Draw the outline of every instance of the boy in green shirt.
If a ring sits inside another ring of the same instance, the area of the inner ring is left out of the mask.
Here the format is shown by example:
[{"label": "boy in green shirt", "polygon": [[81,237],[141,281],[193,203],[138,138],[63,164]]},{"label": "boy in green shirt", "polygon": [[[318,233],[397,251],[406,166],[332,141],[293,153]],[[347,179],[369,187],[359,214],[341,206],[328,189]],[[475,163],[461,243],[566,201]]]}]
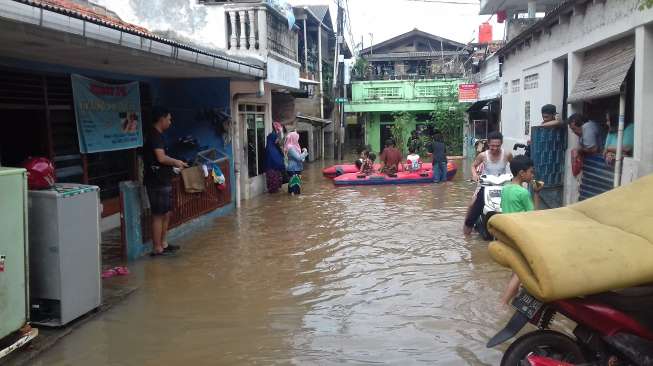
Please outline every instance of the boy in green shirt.
[{"label": "boy in green shirt", "polygon": [[[521,155],[513,158],[510,164],[510,168],[513,178],[511,183],[503,187],[501,194],[501,206],[502,214],[506,214],[533,211],[539,203],[539,192],[544,184],[534,181],[534,169],[532,160],[525,156]],[[501,303],[507,305],[512,298],[517,294],[520,284],[519,278],[514,272],[509,282],[501,297]],[[535,203],[534,204],[529,191],[523,187],[523,183],[533,183],[533,187]]]}]

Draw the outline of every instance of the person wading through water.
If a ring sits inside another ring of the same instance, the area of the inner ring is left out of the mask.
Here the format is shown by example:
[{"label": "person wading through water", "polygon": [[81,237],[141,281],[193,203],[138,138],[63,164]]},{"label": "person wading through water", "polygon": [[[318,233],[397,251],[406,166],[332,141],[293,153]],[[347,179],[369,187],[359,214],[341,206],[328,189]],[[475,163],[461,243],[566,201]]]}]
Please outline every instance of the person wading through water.
[{"label": "person wading through water", "polygon": [[[477,156],[472,165],[471,170],[472,180],[479,183],[480,177],[477,171],[478,166],[483,164],[482,175],[500,175],[511,172],[507,169],[509,163],[512,159],[512,153],[506,152],[502,149],[503,137],[500,132],[493,132],[488,135],[488,141],[489,149]],[[472,204],[468,209],[463,230],[465,235],[470,235],[475,224],[482,212],[484,203],[484,188],[479,185]]]}]

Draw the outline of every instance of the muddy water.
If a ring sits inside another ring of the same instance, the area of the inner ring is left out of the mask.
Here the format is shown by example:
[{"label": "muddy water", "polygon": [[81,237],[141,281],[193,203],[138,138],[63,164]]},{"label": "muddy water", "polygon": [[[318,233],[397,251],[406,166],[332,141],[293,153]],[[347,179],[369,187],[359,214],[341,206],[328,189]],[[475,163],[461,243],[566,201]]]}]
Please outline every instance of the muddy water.
[{"label": "muddy water", "polygon": [[142,288],[127,300],[74,332],[34,364],[39,365],[322,365],[353,364],[430,365],[497,365],[502,353],[483,346],[509,315],[497,309],[497,298],[509,274],[490,260],[485,243],[476,238],[464,239],[461,234],[462,217],[473,186],[461,179],[442,185],[381,186],[337,189],[320,175],[320,165],[308,169],[302,196],[267,195],[244,204],[242,209],[181,240],[182,252],[174,258],[148,259],[132,266],[133,273],[127,281],[142,282]]}]

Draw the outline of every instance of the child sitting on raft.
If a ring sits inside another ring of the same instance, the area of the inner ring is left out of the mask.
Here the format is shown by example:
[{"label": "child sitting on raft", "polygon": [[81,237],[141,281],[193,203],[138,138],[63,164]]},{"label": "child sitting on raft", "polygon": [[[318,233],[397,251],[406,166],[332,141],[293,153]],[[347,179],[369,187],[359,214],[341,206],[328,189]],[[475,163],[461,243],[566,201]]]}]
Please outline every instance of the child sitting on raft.
[{"label": "child sitting on raft", "polygon": [[417,154],[414,146],[409,147],[409,155],[407,156],[407,160],[405,165],[406,171],[414,172],[418,172],[421,171],[422,167],[422,161],[419,155],[420,154]]},{"label": "child sitting on raft", "polygon": [[357,159],[356,165],[359,170],[359,174],[362,175],[368,176],[374,173],[374,161],[376,157],[374,153],[367,151],[369,150],[364,150],[361,155],[361,159]]}]

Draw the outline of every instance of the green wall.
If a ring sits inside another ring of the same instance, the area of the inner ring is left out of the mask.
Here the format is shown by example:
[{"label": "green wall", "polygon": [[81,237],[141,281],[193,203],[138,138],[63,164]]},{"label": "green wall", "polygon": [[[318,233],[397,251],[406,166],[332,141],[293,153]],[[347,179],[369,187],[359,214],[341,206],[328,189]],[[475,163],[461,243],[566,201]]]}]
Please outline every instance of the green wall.
[{"label": "green wall", "polygon": [[[366,141],[377,152],[381,151],[384,142],[380,140],[380,133],[381,129],[380,114],[385,113],[410,112],[415,113],[430,113],[437,110],[447,110],[451,107],[462,108],[458,100],[458,85],[465,82],[460,79],[439,79],[435,80],[389,80],[352,82],[352,100],[345,105],[345,113],[362,113],[367,115],[365,126]],[[409,123],[405,132],[405,142],[412,131],[416,128],[417,122]]]}]

